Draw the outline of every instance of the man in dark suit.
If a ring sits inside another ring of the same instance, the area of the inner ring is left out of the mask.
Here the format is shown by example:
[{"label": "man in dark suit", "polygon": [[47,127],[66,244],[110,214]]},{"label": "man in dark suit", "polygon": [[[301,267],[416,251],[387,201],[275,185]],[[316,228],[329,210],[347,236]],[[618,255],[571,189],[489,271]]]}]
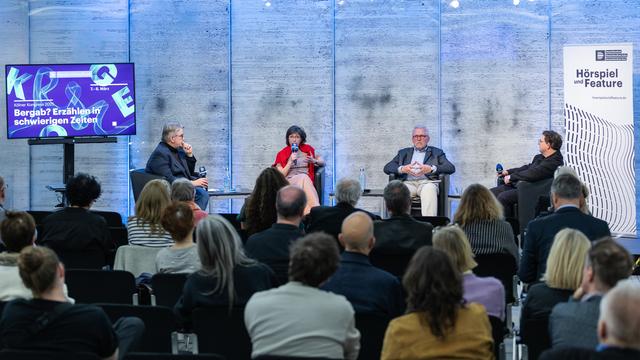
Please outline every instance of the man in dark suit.
[{"label": "man in dark suit", "polygon": [[195,201],[202,210],[206,210],[208,204],[209,198],[207,190],[205,188],[209,185],[207,179],[196,174],[195,169],[196,159],[193,153],[192,146],[184,142],[184,134],[183,125],[176,123],[168,123],[163,126],[162,133],[162,139],[150,156],[146,166],[145,172],[161,176],[171,183],[177,178],[185,178],[191,181],[196,188]]},{"label": "man in dark suit", "polygon": [[278,191],[276,199],[277,222],[267,229],[261,232],[253,234],[246,242],[245,249],[249,256],[271,267],[275,274],[280,284],[285,284],[288,280],[289,252],[290,245],[296,240],[304,235],[304,232],[300,229],[300,225],[306,203],[306,197],[304,192],[300,187],[290,185],[282,188]]},{"label": "man in dark suit", "polygon": [[341,261],[337,271],[321,288],[328,291],[345,296],[353,306],[356,313],[375,313],[386,317],[390,319],[401,315],[404,311],[404,303],[402,287],[397,278],[391,274],[375,267],[370,262],[368,256],[375,243],[375,238],[373,234],[373,222],[365,212],[357,211],[348,216],[343,222],[339,240],[345,249],[341,256]]},{"label": "man in dark suit", "polygon": [[411,203],[409,189],[400,180],[392,180],[384,189],[383,195],[390,218],[374,222],[374,234],[376,239],[376,243],[374,249],[378,251],[392,252],[396,250],[410,250],[414,251],[425,245],[432,245],[432,236],[433,226],[428,223],[418,221],[412,218],[409,214]]},{"label": "man in dark suit", "polygon": [[331,235],[338,239],[338,234],[340,233],[342,224],[346,217],[357,211],[363,211],[373,220],[379,220],[380,217],[355,207],[361,195],[362,191],[359,181],[351,179],[341,179],[336,185],[335,192],[335,196],[337,203],[335,206],[323,206],[313,207],[305,219],[305,229],[307,233],[322,231]]},{"label": "man in dark suit", "polygon": [[388,163],[384,166],[384,172],[389,175],[395,175],[397,179],[404,181],[409,190],[412,197],[420,196],[421,202],[421,216],[437,216],[437,201],[438,185],[432,181],[438,179],[439,174],[451,174],[455,172],[455,166],[447,159],[445,154],[441,149],[428,145],[430,138],[428,133],[428,129],[424,126],[415,126],[412,133],[412,137],[413,147],[404,148],[398,151],[397,155]]},{"label": "man in dark suit", "polygon": [[626,249],[610,238],[595,242],[589,251],[583,272],[582,282],[580,287],[568,302],[556,305],[551,312],[549,320],[549,329],[552,341],[552,347],[580,347],[593,349],[598,345],[597,332],[598,318],[600,314],[600,304],[602,297],[621,280],[628,278],[631,274],[633,266],[632,258]]},{"label": "man in dark suit", "polygon": [[539,359],[544,360],[615,360],[640,359],[640,311],[637,311],[637,306],[640,302],[640,284],[633,280],[622,280],[603,298],[600,307],[601,311],[598,319],[597,334],[599,345],[595,348],[573,348],[561,347],[546,351]]},{"label": "man in dark suit", "polygon": [[581,231],[592,241],[605,236],[610,236],[610,231],[607,223],[590,215],[583,213],[579,208],[582,195],[582,184],[580,180],[571,174],[563,174],[554,179],[551,188],[551,198],[555,212],[548,216],[535,219],[528,224],[526,229],[518,276],[523,282],[532,283],[540,280],[546,269],[546,261],[555,236],[559,231],[565,228],[572,228]]},{"label": "man in dark suit", "polygon": [[505,183],[490,189],[502,204],[506,217],[513,217],[513,205],[517,203],[517,182],[521,180],[529,182],[534,182],[546,179],[552,178],[555,171],[558,167],[563,165],[563,157],[560,151],[562,144],[562,137],[555,131],[548,130],[543,132],[538,142],[540,154],[535,155],[531,163],[520,167],[503,170],[498,175]]}]

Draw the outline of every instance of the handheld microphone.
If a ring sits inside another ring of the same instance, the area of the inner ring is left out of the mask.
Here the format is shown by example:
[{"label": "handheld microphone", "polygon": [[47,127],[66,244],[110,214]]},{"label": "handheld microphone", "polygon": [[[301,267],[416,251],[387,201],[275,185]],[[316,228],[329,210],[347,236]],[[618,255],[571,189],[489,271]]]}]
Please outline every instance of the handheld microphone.
[{"label": "handheld microphone", "polygon": [[206,177],[207,175],[207,171],[205,167],[206,166],[200,166],[199,169],[199,175],[202,179],[202,177]]},{"label": "handheld microphone", "polygon": [[297,153],[299,149],[298,144],[294,143],[291,146],[292,153],[296,154],[296,159],[293,160],[293,164],[296,165],[297,161]]},{"label": "handheld microphone", "polygon": [[496,172],[499,174],[501,174],[503,171],[504,170],[502,164],[498,163],[496,166]]}]

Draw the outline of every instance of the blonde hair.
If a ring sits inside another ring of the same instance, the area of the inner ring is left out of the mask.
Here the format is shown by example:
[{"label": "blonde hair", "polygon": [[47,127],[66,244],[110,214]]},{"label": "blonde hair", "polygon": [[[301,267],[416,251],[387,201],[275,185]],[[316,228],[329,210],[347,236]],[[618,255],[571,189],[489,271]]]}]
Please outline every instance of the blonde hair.
[{"label": "blonde hair", "polygon": [[497,220],[503,218],[503,208],[494,195],[484,186],[480,184],[473,184],[466,188],[462,195],[456,212],[454,218],[454,222],[462,226],[474,221],[485,220]]},{"label": "blonde hair", "polygon": [[164,230],[161,224],[162,215],[164,210],[171,202],[170,194],[171,188],[168,182],[163,179],[155,179],[148,182],[144,187],[135,205],[135,218],[131,217],[129,220],[135,220],[138,225],[147,224],[150,226],[152,234],[162,234]]},{"label": "blonde hair", "polygon": [[460,227],[453,225],[437,229],[433,236],[433,247],[444,251],[451,259],[453,264],[461,273],[472,269],[478,265],[473,258],[474,255],[472,251],[467,237]]},{"label": "blonde hair", "polygon": [[587,254],[591,245],[587,237],[581,232],[575,229],[565,228],[557,233],[552,244],[546,264],[546,272],[541,279],[551,288],[576,290],[580,285],[582,280],[582,276]]}]

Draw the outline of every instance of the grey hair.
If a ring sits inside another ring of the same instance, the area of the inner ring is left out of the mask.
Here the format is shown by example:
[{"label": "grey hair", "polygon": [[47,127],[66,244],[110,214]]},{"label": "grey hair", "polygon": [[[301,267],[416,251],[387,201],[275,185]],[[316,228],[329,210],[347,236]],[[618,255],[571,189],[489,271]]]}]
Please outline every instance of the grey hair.
[{"label": "grey hair", "polygon": [[607,331],[610,336],[621,343],[626,347],[630,347],[640,350],[640,313],[637,312],[637,304],[640,303],[640,283],[631,279],[626,279],[618,282],[616,286],[607,293],[603,298],[600,304],[600,314],[599,321],[604,322],[607,326]]},{"label": "grey hair", "polygon": [[171,185],[171,199],[175,201],[193,201],[195,198],[195,186],[188,179],[184,178],[177,178]]},{"label": "grey hair", "polygon": [[412,131],[413,132],[418,129],[423,129],[425,131],[426,135],[429,135],[429,131],[427,127],[425,125],[419,124],[417,125],[415,125]]},{"label": "grey hair", "polygon": [[359,182],[353,179],[344,178],[344,179],[339,180],[337,184],[336,183],[335,195],[337,202],[345,202],[353,206],[356,205],[360,197],[362,190]]},{"label": "grey hair", "polygon": [[402,181],[398,180],[393,180],[388,183],[383,192],[383,196],[386,203],[387,209],[394,215],[398,215],[408,213],[411,206],[411,201],[410,192],[406,185]]},{"label": "grey hair", "polygon": [[162,129],[162,136],[161,141],[165,142],[169,142],[172,135],[173,136],[177,130],[182,129],[185,127],[181,124],[176,122],[171,122],[164,124],[164,125]]},{"label": "grey hair", "polygon": [[199,222],[195,231],[198,247],[198,252],[202,268],[198,272],[207,277],[215,278],[215,286],[211,292],[204,294],[209,295],[220,293],[226,288],[229,301],[229,309],[234,305],[235,290],[234,279],[233,275],[235,266],[248,266],[256,264],[256,261],[248,257],[244,252],[241,239],[234,227],[224,218],[215,214],[211,214]]},{"label": "grey hair", "polygon": [[577,177],[567,173],[557,176],[553,181],[551,187],[551,193],[563,199],[578,199],[582,194],[582,183]]}]

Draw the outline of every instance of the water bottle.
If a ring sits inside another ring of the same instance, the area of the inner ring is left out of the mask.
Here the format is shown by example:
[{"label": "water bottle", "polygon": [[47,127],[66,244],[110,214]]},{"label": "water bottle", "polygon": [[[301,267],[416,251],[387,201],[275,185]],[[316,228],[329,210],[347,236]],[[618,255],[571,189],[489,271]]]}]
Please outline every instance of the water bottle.
[{"label": "water bottle", "polygon": [[361,189],[363,192],[366,188],[366,175],[364,167],[361,167],[359,171],[359,181],[361,188]]},{"label": "water bottle", "polygon": [[224,192],[229,192],[231,189],[231,181],[230,174],[228,166],[225,171],[225,173],[223,187]]}]

